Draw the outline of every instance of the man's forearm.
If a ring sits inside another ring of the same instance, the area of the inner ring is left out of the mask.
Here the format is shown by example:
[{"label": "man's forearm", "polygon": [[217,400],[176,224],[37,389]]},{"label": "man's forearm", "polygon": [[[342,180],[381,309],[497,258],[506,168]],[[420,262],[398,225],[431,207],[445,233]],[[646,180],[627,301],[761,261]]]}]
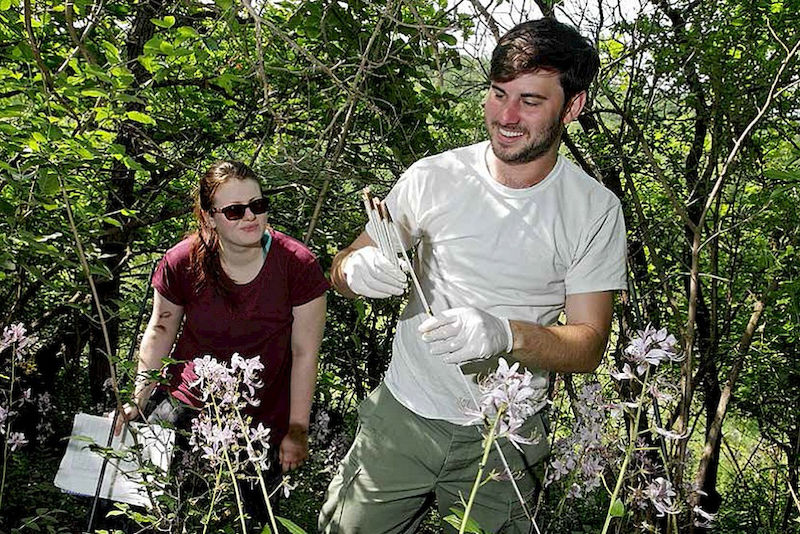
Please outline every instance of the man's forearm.
[{"label": "man's forearm", "polygon": [[588,324],[573,324],[545,327],[534,323],[511,320],[510,324],[513,336],[513,345],[512,356],[524,365],[544,370],[566,373],[594,371],[599,364],[607,343],[607,334]]}]

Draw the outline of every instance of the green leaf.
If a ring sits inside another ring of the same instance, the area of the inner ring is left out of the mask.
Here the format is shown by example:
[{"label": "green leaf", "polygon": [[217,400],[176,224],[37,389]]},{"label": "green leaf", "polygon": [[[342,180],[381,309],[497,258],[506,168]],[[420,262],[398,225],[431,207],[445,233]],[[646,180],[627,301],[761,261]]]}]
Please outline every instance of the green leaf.
[{"label": "green leaf", "polygon": [[286,527],[290,534],[307,534],[305,530],[300,527],[290,520],[282,517],[276,516],[277,521],[281,523],[285,527]]},{"label": "green leaf", "polygon": [[366,316],[366,310],[364,302],[360,299],[352,301],[357,313],[357,323],[362,323]]},{"label": "green leaf", "polygon": [[156,35],[150,39],[144,44],[143,49],[144,53],[150,55],[154,55],[160,53],[160,47],[163,40],[162,38]]},{"label": "green leaf", "polygon": [[47,174],[39,177],[38,182],[38,186],[42,194],[48,196],[52,196],[58,193],[60,188],[57,176],[51,174]]},{"label": "green leaf", "polygon": [[41,243],[45,242],[62,237],[63,234],[60,232],[56,232],[54,233],[36,238],[36,241]]},{"label": "green leaf", "polygon": [[214,0],[215,4],[222,10],[226,11],[230,9],[232,6],[232,0]]},{"label": "green leaf", "polygon": [[111,76],[103,69],[94,65],[89,65],[85,66],[85,72],[88,76],[94,77],[104,82],[109,83],[111,82]]},{"label": "green leaf", "polygon": [[82,96],[92,97],[109,98],[109,94],[104,91],[99,89],[86,89],[80,92]]},{"label": "green leaf", "polygon": [[267,524],[266,526],[265,524],[260,534],[272,534],[272,531],[269,525]]},{"label": "green leaf", "polygon": [[[450,510],[453,514],[445,517],[444,520],[454,527],[456,530],[460,529],[463,519],[464,511],[456,508],[450,508]],[[473,534],[485,534],[485,532],[473,518],[469,517],[468,516],[464,531]]]},{"label": "green leaf", "polygon": [[787,171],[776,169],[768,169],[764,171],[766,177],[773,180],[784,181],[796,181],[800,180],[800,172],[796,171]]},{"label": "green leaf", "polygon": [[108,224],[112,226],[114,226],[118,228],[123,228],[123,226],[121,222],[111,217],[102,217],[102,220]]},{"label": "green leaf", "polygon": [[13,205],[0,197],[0,213],[7,216],[12,216],[16,211]]},{"label": "green leaf", "polygon": [[625,514],[625,508],[624,504],[621,499],[617,498],[614,502],[609,511],[609,514],[613,517],[623,517]]},{"label": "green leaf", "polygon": [[173,55],[175,54],[175,50],[174,46],[171,42],[167,41],[162,41],[159,46],[159,48],[160,52],[166,55]]},{"label": "green leaf", "polygon": [[0,0],[0,11],[7,11],[12,5],[12,4],[16,5],[18,1],[6,0]]},{"label": "green leaf", "polygon": [[200,36],[198,32],[194,28],[187,26],[182,26],[177,29],[178,35],[184,38],[199,38]]},{"label": "green leaf", "polygon": [[439,40],[440,40],[452,46],[456,46],[457,45],[457,41],[456,37],[446,33],[443,33],[439,35]]},{"label": "green leaf", "polygon": [[125,114],[129,119],[145,124],[155,125],[156,123],[154,119],[150,116],[144,113],[136,111],[130,111]]},{"label": "green leaf", "polygon": [[458,529],[460,528],[461,521],[459,517],[454,514],[452,514],[443,518],[443,522],[444,521],[452,526],[453,528]]},{"label": "green leaf", "polygon": [[26,110],[27,106],[23,105],[4,105],[0,110],[0,118],[6,118],[17,117],[22,116],[24,111]]},{"label": "green leaf", "polygon": [[150,21],[155,25],[161,28],[170,28],[174,25],[176,20],[174,16],[169,15],[161,19],[155,18],[151,18]]},{"label": "green leaf", "polygon": [[121,85],[126,86],[133,82],[134,78],[131,71],[125,67],[121,66],[117,66],[112,68],[109,72],[113,76],[115,80],[118,80]]},{"label": "green leaf", "polygon": [[105,52],[106,58],[112,63],[118,63],[121,61],[121,57],[119,49],[112,43],[106,40],[101,41],[101,45]]}]

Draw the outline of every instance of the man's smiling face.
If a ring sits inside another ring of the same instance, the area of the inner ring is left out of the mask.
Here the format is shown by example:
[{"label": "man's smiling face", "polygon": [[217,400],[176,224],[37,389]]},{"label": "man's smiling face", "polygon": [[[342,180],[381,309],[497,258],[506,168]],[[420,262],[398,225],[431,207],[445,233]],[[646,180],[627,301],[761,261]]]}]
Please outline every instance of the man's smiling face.
[{"label": "man's smiling face", "polygon": [[508,164],[524,164],[535,160],[557,148],[563,128],[564,93],[559,80],[559,73],[542,70],[534,73],[527,73],[506,82],[492,82],[484,106],[486,127],[489,133],[493,151],[497,158]]}]

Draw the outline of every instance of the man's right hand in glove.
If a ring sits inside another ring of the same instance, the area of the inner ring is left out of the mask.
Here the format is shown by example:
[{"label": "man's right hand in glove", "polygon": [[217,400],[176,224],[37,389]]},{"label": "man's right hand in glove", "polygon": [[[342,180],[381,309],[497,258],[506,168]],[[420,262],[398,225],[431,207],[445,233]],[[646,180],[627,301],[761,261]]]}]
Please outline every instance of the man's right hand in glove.
[{"label": "man's right hand in glove", "polygon": [[403,295],[408,285],[408,279],[406,273],[382,254],[376,246],[366,246],[351,252],[346,258],[342,266],[342,272],[351,291],[359,295],[372,298],[385,298],[396,295]]}]

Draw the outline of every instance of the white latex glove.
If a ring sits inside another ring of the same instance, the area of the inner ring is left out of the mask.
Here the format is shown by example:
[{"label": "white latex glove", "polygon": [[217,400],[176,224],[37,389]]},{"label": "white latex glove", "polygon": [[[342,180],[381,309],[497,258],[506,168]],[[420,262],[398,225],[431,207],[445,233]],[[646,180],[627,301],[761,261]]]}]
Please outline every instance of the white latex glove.
[{"label": "white latex glove", "polygon": [[342,271],[349,287],[355,294],[373,298],[385,298],[395,295],[402,295],[407,288],[408,280],[407,275],[380,252],[378,248],[373,246],[366,246],[358,249],[347,256],[342,267]]},{"label": "white latex glove", "polygon": [[444,355],[444,362],[457,364],[487,358],[497,354],[510,352],[513,347],[513,337],[508,319],[500,318],[478,309],[469,307],[461,307],[447,310],[438,315],[426,319],[418,328],[424,342],[428,342],[432,355]]}]

